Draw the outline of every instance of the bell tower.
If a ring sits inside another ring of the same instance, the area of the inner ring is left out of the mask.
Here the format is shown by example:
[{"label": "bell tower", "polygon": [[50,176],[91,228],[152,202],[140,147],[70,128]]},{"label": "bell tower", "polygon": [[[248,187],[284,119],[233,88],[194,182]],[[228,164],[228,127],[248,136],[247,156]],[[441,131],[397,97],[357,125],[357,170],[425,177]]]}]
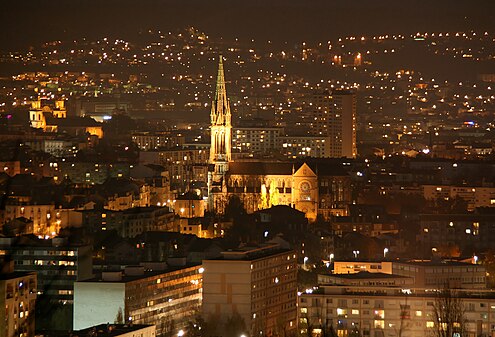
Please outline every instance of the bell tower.
[{"label": "bell tower", "polygon": [[210,211],[213,207],[213,192],[222,192],[224,182],[223,181],[224,176],[228,169],[229,163],[231,160],[231,148],[232,130],[230,104],[226,94],[225,82],[223,64],[223,58],[220,54],[219,61],[215,97],[212,103],[211,111],[210,115],[211,119],[211,139],[209,163],[210,167],[208,174],[208,181],[209,201]]}]

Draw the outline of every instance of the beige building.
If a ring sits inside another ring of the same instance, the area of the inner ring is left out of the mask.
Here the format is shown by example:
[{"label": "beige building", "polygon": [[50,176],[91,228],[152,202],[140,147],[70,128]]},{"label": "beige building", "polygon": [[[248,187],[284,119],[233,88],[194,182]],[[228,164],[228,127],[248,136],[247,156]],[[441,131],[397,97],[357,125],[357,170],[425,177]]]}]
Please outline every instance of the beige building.
[{"label": "beige building", "polygon": [[428,200],[446,200],[450,199],[461,198],[467,203],[467,207],[469,211],[473,211],[476,207],[495,207],[495,187],[467,186],[432,185],[423,185],[422,188],[424,198]]},{"label": "beige building", "polygon": [[381,273],[392,274],[392,262],[388,261],[334,261],[334,274],[351,274],[358,273],[364,271],[372,273]]},{"label": "beige building", "polygon": [[[413,337],[420,336],[432,336],[436,325],[433,312],[437,295],[435,291],[420,288],[375,286],[321,286],[311,293],[305,293],[298,297],[299,332],[307,335],[308,327],[312,327],[312,336],[323,336],[323,331],[333,327],[338,336],[350,336],[351,332],[358,333],[362,336],[382,337],[391,336]],[[471,290],[454,291],[455,297],[459,297],[465,310],[465,327],[467,331],[466,337],[491,336],[495,335],[495,300],[493,291],[487,290]]]},{"label": "beige building", "polygon": [[215,210],[219,212],[223,211],[231,195],[237,195],[243,203],[248,213],[278,205],[288,205],[304,212],[311,221],[316,219],[318,208],[318,180],[314,171],[305,163],[296,167],[293,163],[269,162],[234,162],[229,164],[229,170],[225,177],[226,186],[221,190],[212,190],[212,196]]},{"label": "beige building", "polygon": [[37,289],[37,280],[36,273],[32,272],[12,272],[8,273],[0,273],[0,317],[3,317],[0,321],[0,337],[9,337],[13,336],[24,337],[34,336],[35,330],[35,305]]},{"label": "beige building", "polygon": [[174,212],[182,218],[188,218],[203,217],[206,209],[206,201],[199,195],[193,192],[188,192],[184,194],[177,197],[173,204]]},{"label": "beige building", "polygon": [[45,114],[49,114],[55,118],[66,118],[67,116],[65,105],[65,100],[55,100],[55,106],[53,107],[49,105],[43,105],[41,97],[38,100],[31,102],[31,109],[29,112],[29,117],[32,127],[37,128],[42,128],[46,131],[48,131],[46,121]]},{"label": "beige building", "polygon": [[486,289],[486,270],[485,266],[476,264],[449,261],[439,262],[435,262],[427,260],[414,260],[406,262],[392,262],[392,274],[410,277],[414,279],[414,287],[421,288],[442,288],[446,285],[450,288]]},{"label": "beige building", "polygon": [[269,244],[261,247],[247,247],[222,253],[223,257],[219,259],[209,260],[204,260],[203,265],[205,270],[203,282],[203,317],[207,320],[218,320],[220,325],[225,324],[226,319],[236,313],[242,317],[247,329],[246,334],[252,336],[273,336],[284,331],[295,331],[296,325],[297,259],[294,251],[280,248],[279,244]]},{"label": "beige building", "polygon": [[180,148],[157,151],[140,151],[140,162],[144,164],[155,164],[162,165],[168,171],[171,185],[176,188],[185,192],[189,184],[193,182],[201,182],[206,183],[208,178],[208,162],[210,153],[209,148],[209,144],[199,144],[196,146],[185,146]]},{"label": "beige building", "polygon": [[459,288],[482,289],[486,288],[486,268],[482,265],[452,261],[411,260],[409,261],[334,261],[334,274],[353,274],[363,272],[392,274],[396,276],[401,276],[411,278],[413,282],[413,286],[417,288],[442,288],[446,285],[452,288]]},{"label": "beige building", "polygon": [[256,155],[257,154],[262,154],[273,153],[274,150],[280,150],[282,143],[282,139],[283,129],[278,127],[260,126],[256,127],[237,127],[233,129],[232,148],[240,152]]},{"label": "beige building", "polygon": [[185,140],[185,136],[183,134],[175,132],[166,132],[137,132],[132,134],[132,141],[137,144],[140,150],[146,151],[153,150],[177,147],[184,145]]},{"label": "beige building", "polygon": [[287,158],[292,159],[307,157],[330,157],[329,147],[327,143],[328,140],[326,136],[318,135],[287,135],[282,138],[282,152]]},{"label": "beige building", "polygon": [[329,142],[326,144],[330,147],[329,151],[330,157],[338,157],[355,158],[357,154],[356,131],[357,133],[356,106],[356,94],[349,91],[339,90],[334,90],[331,95],[331,113],[328,120],[328,132]]},{"label": "beige building", "polygon": [[79,227],[82,223],[82,214],[72,209],[61,209],[52,204],[39,205],[23,203],[8,203],[5,207],[4,223],[8,222],[17,218],[25,218],[31,220],[33,223],[33,232],[25,234],[34,234],[38,236],[44,236],[52,237],[58,235],[60,229],[68,227]]},{"label": "beige building", "polygon": [[318,274],[318,284],[328,285],[373,286],[412,286],[414,281],[411,277],[390,274],[378,272],[373,272],[361,271],[357,273],[347,274]]},{"label": "beige building", "polygon": [[180,330],[185,330],[189,321],[193,320],[201,308],[202,276],[203,269],[200,265],[190,266],[167,267],[162,264],[128,267],[123,272],[104,272],[98,277],[82,282],[76,282],[74,286],[74,329],[82,329],[96,325],[115,321],[122,317],[122,323],[145,324],[156,324],[156,336],[177,335]]}]

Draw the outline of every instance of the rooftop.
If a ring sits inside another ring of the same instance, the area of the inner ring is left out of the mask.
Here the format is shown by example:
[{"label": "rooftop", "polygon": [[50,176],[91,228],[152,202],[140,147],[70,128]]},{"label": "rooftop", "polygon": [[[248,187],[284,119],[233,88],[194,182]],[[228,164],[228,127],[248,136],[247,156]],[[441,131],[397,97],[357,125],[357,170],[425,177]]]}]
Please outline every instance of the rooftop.
[{"label": "rooftop", "polygon": [[153,327],[153,325],[146,325],[134,324],[130,325],[126,324],[101,324],[99,325],[65,334],[60,335],[60,337],[66,336],[77,337],[109,337],[118,336],[129,333],[138,331],[144,329]]},{"label": "rooftop", "polygon": [[336,278],[347,279],[382,279],[403,278],[410,278],[406,276],[404,276],[384,273],[378,272],[380,273],[373,273],[366,271],[362,271],[357,273],[341,274],[322,274],[322,276],[328,276]]},{"label": "rooftop", "polygon": [[17,272],[5,273],[0,273],[0,281],[13,279],[36,275],[36,273],[34,272],[21,272],[15,271]]},{"label": "rooftop", "polygon": [[135,281],[156,276],[171,273],[180,270],[200,266],[200,264],[185,264],[187,265],[175,266],[167,266],[163,269],[159,268],[152,270],[146,270],[141,266],[128,266],[132,269],[121,270],[105,271],[102,273],[98,274],[94,277],[80,282],[85,283],[99,282],[120,283],[126,283]]},{"label": "rooftop", "polygon": [[258,245],[246,246],[233,249],[223,252],[221,258],[209,259],[210,260],[228,260],[247,261],[251,261],[283,253],[291,252],[293,250],[283,248],[278,244],[266,244],[262,245]]}]

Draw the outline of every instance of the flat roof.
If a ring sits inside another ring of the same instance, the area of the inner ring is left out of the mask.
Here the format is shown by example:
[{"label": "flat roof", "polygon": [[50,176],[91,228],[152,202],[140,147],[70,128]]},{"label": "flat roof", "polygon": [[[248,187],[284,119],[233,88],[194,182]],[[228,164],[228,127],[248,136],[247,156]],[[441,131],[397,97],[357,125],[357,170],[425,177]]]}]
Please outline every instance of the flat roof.
[{"label": "flat roof", "polygon": [[[188,264],[184,266],[170,266],[163,270],[159,270],[147,271],[145,270],[143,274],[130,275],[126,275],[123,270],[112,270],[99,272],[95,277],[88,279],[76,282],[80,283],[94,283],[98,282],[107,283],[125,283],[132,282],[138,280],[156,276],[166,274],[185,269],[196,267],[202,265],[199,263],[195,264]],[[118,273],[121,272],[121,279],[117,280],[103,280],[103,273]],[[131,267],[141,267],[139,266],[128,266]]]},{"label": "flat roof", "polygon": [[14,271],[16,272],[6,273],[0,273],[0,280],[8,280],[25,277],[30,276],[35,276],[36,274],[36,272],[28,272]]},{"label": "flat roof", "polygon": [[392,274],[382,273],[373,273],[366,271],[362,271],[357,273],[341,274],[319,274],[319,275],[332,277],[344,279],[381,279],[402,278],[410,278],[406,276]]},{"label": "flat roof", "polygon": [[65,334],[60,336],[83,337],[95,336],[102,337],[109,337],[118,336],[132,332],[151,327],[154,325],[128,324],[102,324]]},{"label": "flat roof", "polygon": [[207,261],[219,261],[217,260],[226,261],[252,261],[265,258],[279,254],[293,252],[292,249],[279,248],[281,247],[275,246],[261,247],[248,247],[226,251],[221,253],[224,256],[220,257],[211,259],[207,259]]},{"label": "flat roof", "polygon": [[482,267],[484,266],[469,263],[465,262],[453,261],[442,261],[420,260],[410,260],[408,261],[398,261],[393,263],[397,263],[404,264],[419,266],[429,266],[438,267],[447,266],[474,267]]}]

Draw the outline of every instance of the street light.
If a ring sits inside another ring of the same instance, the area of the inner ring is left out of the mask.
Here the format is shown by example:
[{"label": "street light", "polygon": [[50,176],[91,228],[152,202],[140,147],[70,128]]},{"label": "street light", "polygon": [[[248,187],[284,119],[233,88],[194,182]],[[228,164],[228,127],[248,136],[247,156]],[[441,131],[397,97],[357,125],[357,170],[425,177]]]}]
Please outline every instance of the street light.
[{"label": "street light", "polygon": [[334,253],[331,253],[329,256],[330,264],[334,258]]},{"label": "street light", "polygon": [[360,252],[359,250],[354,250],[353,253],[356,260]]},{"label": "street light", "polygon": [[177,334],[178,337],[181,337],[185,335],[184,331],[183,330],[179,330]]},{"label": "street light", "polygon": [[304,257],[303,262],[304,260],[304,269],[306,269],[306,264],[309,259],[308,257]]},{"label": "street light", "polygon": [[384,254],[384,258],[386,258],[386,254],[390,251],[389,250],[388,248],[384,248],[383,253]]}]

